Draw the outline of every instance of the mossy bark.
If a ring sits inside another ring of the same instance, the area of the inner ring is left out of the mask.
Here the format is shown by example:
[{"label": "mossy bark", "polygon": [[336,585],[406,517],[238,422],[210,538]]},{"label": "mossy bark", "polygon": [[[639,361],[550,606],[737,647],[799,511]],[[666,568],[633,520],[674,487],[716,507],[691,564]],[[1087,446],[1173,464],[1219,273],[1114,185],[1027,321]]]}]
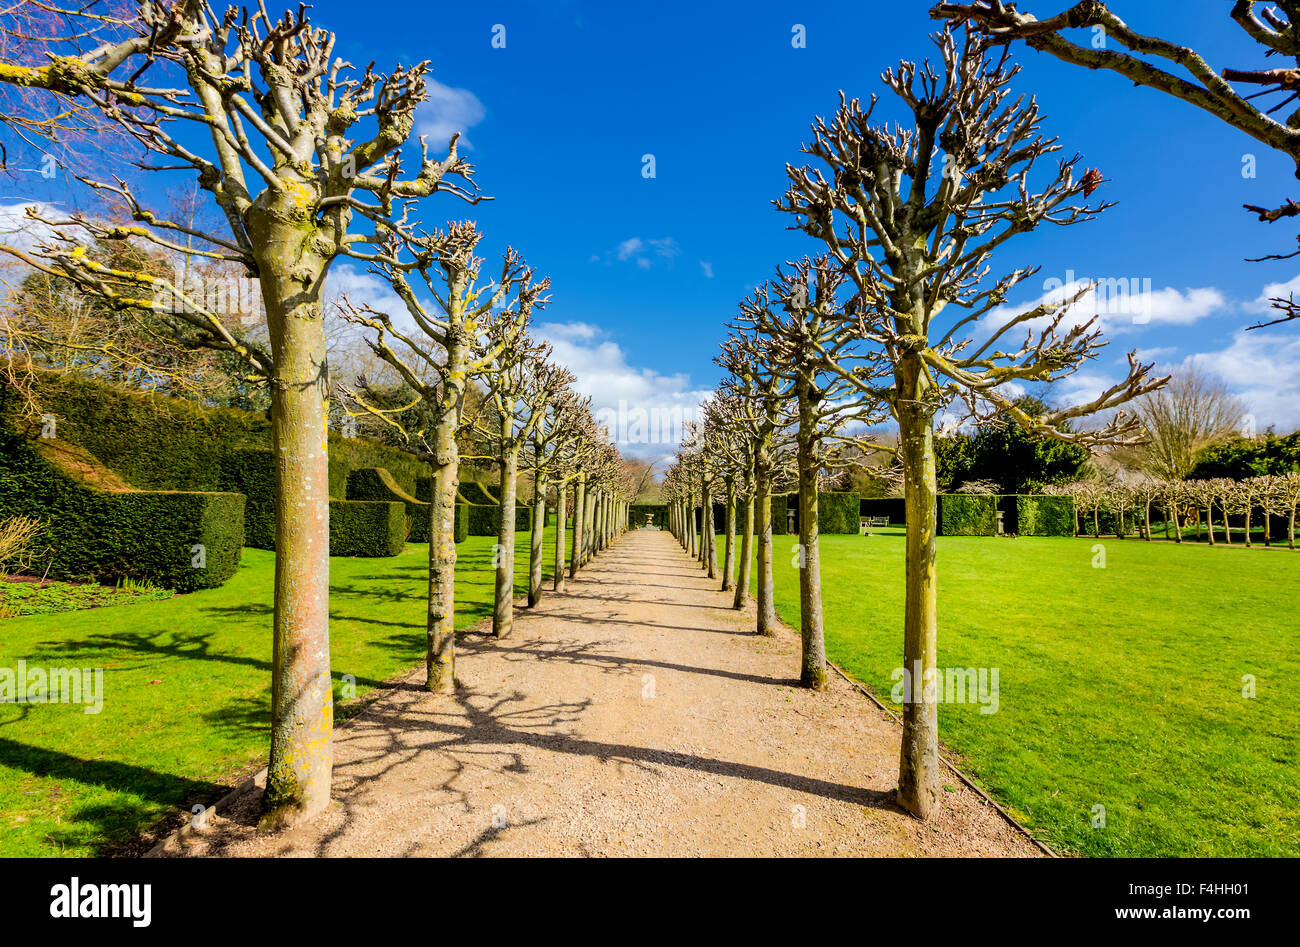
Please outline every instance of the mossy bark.
[{"label": "mossy bark", "polygon": [[585,510],[586,474],[582,471],[575,480],[574,491],[574,508],[569,575],[572,579],[582,565],[584,552],[583,541]]},{"label": "mossy bark", "polygon": [[764,449],[756,466],[756,487],[754,501],[756,514],[757,550],[756,600],[757,604],[756,630],[758,634],[771,637],[776,635],[776,622],[773,592],[773,538],[771,515],[771,469]]},{"label": "mossy bark", "polygon": [[910,695],[903,708],[898,801],[902,807],[919,818],[926,819],[938,804],[940,780],[938,749],[936,692],[937,658],[937,606],[936,561],[937,484],[931,412],[924,407],[928,392],[928,379],[918,357],[905,357],[898,368],[902,383],[896,411],[900,428],[900,447],[905,475],[906,545],[906,592],[904,642],[904,668],[911,677]]},{"label": "mossy bark", "polygon": [[549,487],[548,479],[543,476],[538,476],[535,481],[535,492],[530,540],[529,580],[528,603],[530,607],[538,604],[542,598],[543,544],[545,531],[546,509],[545,495]]},{"label": "mossy bark", "polygon": [[704,566],[710,579],[717,579],[717,567],[715,547],[716,541],[713,518],[713,500],[711,483],[706,478],[702,486],[702,508],[703,512],[702,533],[702,541]]},{"label": "mossy bark", "polygon": [[815,409],[809,385],[801,378],[797,385],[797,395],[800,420],[798,439],[798,488],[800,557],[801,647],[801,685],[814,690],[823,690],[826,686],[826,671],[820,572],[817,475],[818,469],[814,455],[813,436],[816,424]]},{"label": "mossy bark", "polygon": [[741,536],[738,573],[732,607],[738,610],[743,608],[749,594],[751,575],[752,546],[754,531],[754,499],[746,498],[744,524]]},{"label": "mossy bark", "polygon": [[[509,436],[503,438],[503,448],[500,460],[499,513],[497,548],[493,553],[496,564],[493,621],[493,635],[499,638],[508,636],[512,628],[515,531],[518,463],[518,447]],[[513,407],[507,412],[505,424],[513,425]]]},{"label": "mossy bark", "polygon": [[272,625],[271,738],[267,785],[263,801],[264,821],[270,828],[309,819],[329,805],[332,766],[332,692],[328,623],[329,587],[328,378],[320,292],[328,262],[311,246],[315,229],[304,206],[285,195],[267,191],[249,214],[274,361],[270,383],[275,482],[275,588]]},{"label": "mossy bark", "polygon": [[553,592],[564,592],[566,585],[566,571],[565,554],[567,501],[568,485],[562,481],[557,488],[557,504],[556,526],[554,544],[554,561]]},{"label": "mossy bark", "polygon": [[734,475],[730,475],[725,478],[725,526],[724,559],[722,570],[722,591],[729,591],[733,589],[735,584],[735,562],[736,488]]}]

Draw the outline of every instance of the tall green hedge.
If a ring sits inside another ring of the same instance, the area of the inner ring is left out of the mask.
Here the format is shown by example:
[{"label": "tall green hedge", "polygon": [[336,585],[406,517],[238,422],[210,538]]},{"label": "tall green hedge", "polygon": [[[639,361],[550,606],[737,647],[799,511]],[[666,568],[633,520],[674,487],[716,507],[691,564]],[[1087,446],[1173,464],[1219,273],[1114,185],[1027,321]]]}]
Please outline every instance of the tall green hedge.
[{"label": "tall green hedge", "polygon": [[789,533],[787,510],[790,506],[796,509],[796,529],[797,527],[797,495],[774,495],[771,499],[771,511],[772,533],[776,535],[785,535]]},{"label": "tall green hedge", "polygon": [[1072,536],[1074,527],[1074,499],[1068,496],[1042,495],[1017,495],[1015,499],[1017,510],[1017,521],[1016,530],[1019,535],[1032,536]]},{"label": "tall green hedge", "polygon": [[127,487],[85,450],[58,439],[32,439],[0,420],[0,519],[23,515],[44,523],[36,542],[35,570],[63,580],[113,582],[123,578],[143,579],[160,586],[185,591],[221,585],[238,569],[242,549],[244,497],[230,493],[189,491],[137,491]]},{"label": "tall green hedge", "polygon": [[857,534],[859,530],[860,514],[860,495],[855,492],[818,492],[818,525],[820,534]]},{"label": "tall green hedge", "polygon": [[[430,541],[430,513],[428,501],[414,497],[397,483],[388,470],[379,468],[362,468],[350,471],[347,483],[347,500],[378,500],[404,503],[409,525],[407,538],[409,542],[426,543]],[[454,508],[453,536],[456,542],[461,542],[468,536],[467,503],[457,502]],[[426,497],[431,495],[430,487],[431,477],[422,477],[417,482],[417,487]]]},{"label": "tall green hedge", "polygon": [[373,501],[331,500],[329,513],[330,555],[361,557],[389,557],[399,555],[403,549],[406,531],[406,507],[400,502]]},{"label": "tall green hedge", "polygon": [[[85,449],[136,488],[160,490],[220,490],[229,453],[244,448],[271,450],[270,422],[265,414],[226,408],[212,408],[164,395],[128,391],[80,378],[42,373],[39,377],[42,408],[55,416],[58,437]],[[348,470],[360,467],[385,467],[406,492],[413,494],[418,476],[427,473],[427,466],[409,453],[364,439],[351,439],[329,432],[330,496],[345,497]]]},{"label": "tall green hedge", "polygon": [[939,531],[941,535],[954,536],[997,536],[997,496],[985,494],[957,494],[941,494],[938,499]]},{"label": "tall green hedge", "polygon": [[630,504],[628,508],[628,527],[632,529],[641,528],[645,523],[646,514],[650,514],[652,524],[661,529],[666,529],[668,525],[667,518],[667,506],[663,504]]}]

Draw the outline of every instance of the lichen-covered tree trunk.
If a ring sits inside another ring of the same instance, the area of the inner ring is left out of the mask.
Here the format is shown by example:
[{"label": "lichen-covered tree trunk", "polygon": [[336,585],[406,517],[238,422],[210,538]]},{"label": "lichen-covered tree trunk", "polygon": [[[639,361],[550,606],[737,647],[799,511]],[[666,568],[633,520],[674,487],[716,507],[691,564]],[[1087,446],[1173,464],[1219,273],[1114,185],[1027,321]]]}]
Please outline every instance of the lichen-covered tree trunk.
[{"label": "lichen-covered tree trunk", "polygon": [[566,570],[565,555],[567,504],[567,496],[568,488],[566,483],[560,482],[557,488],[557,510],[554,549],[554,559],[553,592],[563,592],[566,586],[565,575]]},{"label": "lichen-covered tree trunk", "polygon": [[725,477],[726,493],[724,559],[721,591],[728,591],[734,588],[735,558],[735,523],[736,491],[734,475]]},{"label": "lichen-covered tree trunk", "polygon": [[899,805],[921,819],[927,818],[937,803],[940,783],[936,706],[937,644],[936,530],[937,483],[931,412],[924,407],[926,376],[918,358],[908,357],[898,367],[903,380],[896,409],[900,427],[900,445],[905,477],[906,553],[906,593],[904,639],[904,668],[910,679],[910,692],[902,710],[903,728],[898,793]]},{"label": "lichen-covered tree trunk", "polygon": [[798,449],[798,503],[799,507],[801,634],[801,685],[814,690],[823,690],[826,686],[826,674],[822,598],[820,579],[817,468],[813,452],[812,433],[815,423],[806,384],[799,385],[799,406],[801,418]]},{"label": "lichen-covered tree trunk", "polygon": [[508,636],[512,628],[513,610],[513,583],[518,457],[518,449],[512,445],[503,450],[500,466],[498,543],[494,551],[495,571],[495,591],[493,621],[493,635],[499,638]]},{"label": "lichen-covered tree trunk", "polygon": [[744,524],[741,538],[738,573],[732,607],[738,610],[743,608],[748,597],[750,587],[752,548],[754,529],[754,499],[750,497],[746,499]]},{"label": "lichen-covered tree trunk", "polygon": [[454,533],[455,502],[458,483],[458,459],[454,438],[455,424],[443,422],[438,425],[436,437],[440,444],[446,437],[452,444],[449,461],[433,466],[430,524],[426,666],[426,690],[437,693],[452,691],[455,685],[454,576],[456,557]]},{"label": "lichen-covered tree trunk", "polygon": [[530,607],[538,604],[542,597],[543,545],[546,516],[546,492],[549,488],[548,479],[539,475],[535,481],[535,494],[533,506],[532,528],[530,534],[530,557],[528,602]]},{"label": "lichen-covered tree trunk", "polygon": [[583,562],[582,558],[584,553],[583,537],[585,513],[586,473],[580,471],[574,485],[574,507],[569,574],[570,579],[575,577]]},{"label": "lichen-covered tree trunk", "polygon": [[757,609],[756,628],[759,635],[776,636],[776,622],[773,593],[773,549],[771,511],[771,474],[769,465],[761,462],[756,468],[756,487],[754,500],[757,522],[757,561],[756,594]]},{"label": "lichen-covered tree trunk", "polygon": [[330,668],[328,614],[329,579],[328,386],[325,341],[319,292],[327,264],[310,249],[311,228],[302,226],[292,207],[272,207],[251,218],[259,251],[260,279],[274,360],[270,384],[275,486],[275,583],[272,638],[271,739],[267,785],[263,803],[265,825],[273,827],[309,819],[329,805],[332,763],[332,682]]},{"label": "lichen-covered tree trunk", "polygon": [[702,488],[703,528],[703,536],[704,566],[710,579],[717,579],[717,568],[715,547],[716,539],[713,517],[713,501],[711,484],[706,480]]}]

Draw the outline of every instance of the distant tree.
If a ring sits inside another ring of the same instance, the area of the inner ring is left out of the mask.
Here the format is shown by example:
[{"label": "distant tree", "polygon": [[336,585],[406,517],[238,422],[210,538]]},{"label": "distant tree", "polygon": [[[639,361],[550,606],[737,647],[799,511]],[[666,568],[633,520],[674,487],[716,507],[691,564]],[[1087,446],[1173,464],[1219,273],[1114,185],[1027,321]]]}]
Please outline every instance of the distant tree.
[{"label": "distant tree", "polygon": [[[1005,418],[977,428],[971,439],[969,464],[962,479],[988,480],[1000,484],[1002,492],[1009,494],[1036,493],[1048,484],[1069,482],[1080,477],[1089,462],[1091,454],[1087,446],[1029,432],[1022,426]],[[1013,404],[1030,416],[1042,416],[1050,410],[1040,399],[1027,395],[1014,400]],[[1067,422],[1061,426],[1067,433],[1074,430]]]},{"label": "distant tree", "polygon": [[1209,375],[1194,364],[1175,373],[1166,387],[1144,395],[1132,403],[1131,410],[1140,423],[1142,434],[1140,443],[1120,447],[1111,453],[1124,465],[1160,479],[1179,480],[1191,476],[1199,452],[1211,445],[1240,433],[1246,416],[1244,404],[1222,381]]}]

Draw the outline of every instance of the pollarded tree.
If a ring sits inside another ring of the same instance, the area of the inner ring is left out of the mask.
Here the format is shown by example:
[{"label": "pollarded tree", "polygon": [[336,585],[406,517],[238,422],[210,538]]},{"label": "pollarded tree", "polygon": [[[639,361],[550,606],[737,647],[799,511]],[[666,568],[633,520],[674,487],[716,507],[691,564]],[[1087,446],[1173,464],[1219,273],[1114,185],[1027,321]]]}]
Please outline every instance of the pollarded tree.
[{"label": "pollarded tree", "polygon": [[[971,3],[941,2],[932,9],[933,18],[974,25],[999,44],[1022,40],[1031,48],[1049,53],[1066,62],[1093,70],[1104,69],[1118,73],[1135,84],[1158,90],[1193,105],[1293,160],[1300,178],[1300,109],[1280,120],[1274,114],[1296,100],[1300,89],[1300,2],[1285,0],[1266,5],[1250,0],[1235,0],[1228,15],[1257,46],[1262,59],[1282,55],[1294,64],[1283,68],[1225,68],[1218,74],[1198,52],[1178,42],[1134,31],[1101,0],[1084,0],[1057,14],[1040,19],[1002,0],[977,0]],[[1245,209],[1267,223],[1300,215],[1300,205],[1289,199],[1280,206],[1271,208],[1245,204]],[[1267,325],[1300,317],[1300,304],[1290,297],[1273,301],[1281,316]],[[1070,29],[1084,29],[1091,40],[1085,44],[1072,41],[1063,34]],[[1276,96],[1270,108],[1262,109],[1253,100],[1268,95]],[[1300,254],[1299,250],[1262,259],[1288,259]],[[1233,84],[1259,89],[1246,95],[1236,90]],[[1098,35],[1104,36],[1104,43],[1095,42]]]},{"label": "pollarded tree", "polygon": [[[537,428],[545,419],[549,405],[563,394],[576,379],[568,369],[550,362],[551,346],[525,334],[514,337],[511,343],[503,347],[481,376],[489,394],[487,411],[475,421],[476,432],[490,447],[490,456],[499,468],[498,511],[498,540],[494,553],[495,579],[493,634],[497,637],[506,637],[512,629],[513,608],[514,558],[518,474],[521,452],[530,443]],[[533,530],[545,529],[543,524],[533,524]]]},{"label": "pollarded tree", "polygon": [[[708,403],[709,423],[714,434],[716,446],[725,466],[729,499],[726,557],[728,564],[724,569],[724,582],[722,590],[734,590],[733,608],[741,610],[747,600],[751,583],[755,514],[753,472],[753,441],[746,435],[744,422],[747,412],[745,399],[732,383],[723,382]],[[737,503],[743,503],[744,513],[738,558],[734,553]],[[732,578],[732,559],[738,559],[735,578],[730,586],[726,583]]]},{"label": "pollarded tree", "polygon": [[778,271],[773,283],[762,285],[740,305],[741,313],[733,328],[754,332],[763,342],[754,348],[767,370],[789,383],[793,397],[799,527],[801,685],[820,691],[827,686],[820,570],[819,484],[824,474],[848,464],[848,447],[864,448],[871,439],[850,433],[850,428],[867,429],[885,420],[878,402],[862,391],[882,374],[883,356],[868,349],[865,358],[855,355],[856,336],[851,322],[845,318],[840,291],[846,276],[827,254],[813,260],[806,258]]},{"label": "pollarded tree", "polygon": [[[553,444],[550,453],[551,482],[556,492],[556,533],[554,547],[554,570],[552,591],[563,592],[566,585],[566,565],[565,556],[566,522],[569,516],[568,495],[572,485],[576,484],[593,452],[597,443],[596,422],[591,410],[591,399],[587,397],[579,400],[576,406],[570,406],[565,410],[569,420],[560,427],[562,432]],[[578,544],[576,524],[579,518],[575,499],[574,518],[575,528],[569,532],[575,556]],[[572,487],[576,497],[579,492],[576,487]]]},{"label": "pollarded tree", "polygon": [[[328,469],[325,437],[329,397],[321,295],[331,263],[341,257],[365,260],[395,231],[394,204],[443,192],[476,202],[469,164],[458,155],[454,136],[445,155],[432,155],[421,141],[414,175],[403,175],[401,150],[411,141],[417,107],[426,97],[427,62],[384,75],[369,68],[359,75],[334,54],[336,35],[309,22],[305,6],[274,21],[262,6],[250,15],[233,6],[219,16],[205,0],[140,0],[137,17],[121,21],[86,8],[56,9],[67,43],[41,44],[41,57],[16,55],[0,72],[0,81],[54,102],[24,125],[30,137],[58,138],[69,114],[91,114],[140,145],[144,171],[191,174],[223,219],[225,231],[194,233],[186,224],[156,214],[138,201],[126,181],[79,180],[125,206],[132,223],[107,226],[83,217],[33,219],[61,235],[78,232],[90,242],[131,239],[177,253],[194,237],[204,259],[241,266],[259,282],[269,333],[269,352],[248,343],[213,311],[171,281],[137,269],[107,267],[70,239],[49,239],[32,251],[12,251],[38,269],[66,277],[82,291],[126,312],[148,313],[168,320],[176,341],[236,354],[270,380],[276,485],[276,594],[273,614],[271,747],[264,807],[268,826],[311,817],[328,804],[332,763],[332,699],[328,631]],[[12,19],[0,19],[19,54],[28,39]],[[121,38],[85,41],[110,22]]]},{"label": "pollarded tree", "polygon": [[774,637],[776,630],[773,584],[773,529],[771,514],[774,484],[789,468],[792,456],[787,428],[790,422],[788,407],[793,384],[769,367],[762,357],[763,339],[754,332],[734,331],[722,344],[722,353],[714,360],[732,376],[723,384],[737,393],[738,410],[733,416],[748,445],[748,453],[753,459],[756,553],[756,630],[761,635]]},{"label": "pollarded tree", "polygon": [[558,393],[541,407],[541,419],[534,429],[526,462],[534,474],[533,527],[530,536],[528,603],[533,607],[542,599],[542,574],[546,516],[546,498],[553,485],[556,493],[555,581],[563,585],[563,546],[565,531],[567,480],[565,474],[572,466],[571,453],[591,414],[591,399],[566,388]]},{"label": "pollarded tree", "polygon": [[[1031,414],[1015,404],[1009,384],[1053,381],[1072,373],[1104,344],[1093,319],[1072,326],[1065,322],[1069,302],[1045,303],[974,336],[970,330],[1005,303],[1008,293],[1037,269],[1014,269],[990,285],[984,281],[995,249],[1043,224],[1066,226],[1093,218],[1103,207],[1079,204],[1101,181],[1095,171],[1075,180],[1076,158],[1060,162],[1041,187],[1029,178],[1039,160],[1060,150],[1055,140],[1043,137],[1036,102],[1010,97],[1010,83],[1018,71],[1007,59],[987,56],[987,42],[969,31],[962,40],[947,29],[936,37],[942,68],[905,62],[882,78],[912,116],[907,126],[871,122],[875,99],[865,110],[857,99],[844,100],[832,120],[815,119],[812,142],[803,148],[820,166],[788,167],[789,188],[776,206],[793,217],[797,228],[822,241],[852,281],[857,295],[850,313],[863,344],[879,347],[892,367],[892,384],[861,383],[862,392],[887,405],[900,426],[898,452],[904,468],[907,529],[907,593],[904,639],[904,667],[921,671],[905,709],[898,798],[905,809],[924,819],[938,802],[940,781],[935,690],[925,684],[937,674],[935,414],[958,395],[977,424],[1003,415],[1033,433],[1081,444],[1120,440],[1133,431],[1133,421],[1121,413],[1098,431],[1069,431],[1068,421],[1111,409],[1158,386],[1132,353],[1126,377],[1086,403]],[[1005,344],[1022,330],[1027,336],[1018,346]]]},{"label": "pollarded tree", "polygon": [[[454,593],[456,552],[454,522],[461,458],[458,436],[466,422],[466,406],[473,377],[483,374],[526,333],[533,308],[543,301],[549,280],[538,280],[516,251],[507,248],[496,280],[481,282],[484,260],[474,254],[483,236],[472,222],[460,222],[428,235],[404,232],[390,240],[372,267],[391,284],[414,328],[395,322],[393,314],[343,300],[340,309],[346,320],[367,330],[364,342],[375,355],[394,370],[419,399],[421,421],[416,431],[406,430],[406,445],[431,466],[428,602],[426,628],[426,689],[444,693],[455,687]],[[345,386],[341,388],[364,413],[400,430],[397,407],[381,403],[369,392]],[[434,302],[429,306],[422,297],[427,294]]]}]

